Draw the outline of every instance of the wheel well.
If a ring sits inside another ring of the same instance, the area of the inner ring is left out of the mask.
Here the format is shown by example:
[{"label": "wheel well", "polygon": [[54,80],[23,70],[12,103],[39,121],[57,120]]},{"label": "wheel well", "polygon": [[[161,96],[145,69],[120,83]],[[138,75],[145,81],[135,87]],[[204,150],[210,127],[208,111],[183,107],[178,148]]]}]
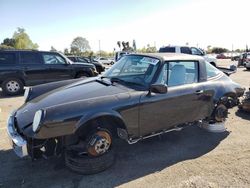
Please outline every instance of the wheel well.
[{"label": "wheel well", "polygon": [[235,106],[236,104],[237,106],[237,102],[238,102],[236,94],[232,92],[228,93],[227,93],[221,97],[219,101],[221,102],[219,103],[223,103],[227,108],[231,108]]},{"label": "wheel well", "polygon": [[77,131],[76,134],[79,136],[83,136],[85,137],[91,130],[99,128],[103,128],[107,129],[111,132],[113,137],[118,137],[117,130],[117,128],[125,129],[127,131],[126,127],[124,123],[120,118],[114,116],[106,115],[108,116],[103,116],[92,119],[83,124]]},{"label": "wheel well", "polygon": [[7,78],[2,80],[1,83],[1,84],[7,80],[9,79],[13,79],[12,78],[20,80],[23,84],[25,87],[25,82],[23,78],[15,76],[8,76]]}]

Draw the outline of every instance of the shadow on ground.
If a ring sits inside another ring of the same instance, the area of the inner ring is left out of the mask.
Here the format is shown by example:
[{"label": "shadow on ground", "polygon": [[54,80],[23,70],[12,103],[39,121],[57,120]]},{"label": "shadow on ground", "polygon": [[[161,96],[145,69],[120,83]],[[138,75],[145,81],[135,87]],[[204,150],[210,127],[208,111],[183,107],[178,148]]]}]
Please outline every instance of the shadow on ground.
[{"label": "shadow on ground", "polygon": [[23,94],[12,96],[4,95],[4,94],[0,88],[0,99],[5,98],[13,98],[23,96]]},{"label": "shadow on ground", "polygon": [[236,114],[235,112],[236,116],[237,116],[241,118],[246,120],[250,120],[250,112],[247,112],[242,110],[238,110],[237,112],[236,110]]},{"label": "shadow on ground", "polygon": [[87,176],[75,174],[64,167],[63,162],[57,159],[51,159],[47,161],[42,160],[36,161],[32,163],[29,159],[18,159],[11,150],[4,151],[0,149],[0,162],[1,166],[0,171],[0,187],[50,187],[54,186],[59,187],[111,187],[118,186],[150,174],[156,172],[160,171],[170,166],[186,160],[197,158],[211,151],[224,139],[229,135],[229,132],[219,133],[209,133],[197,127],[193,126],[179,132],[172,132],[160,137],[155,137],[133,145],[129,145],[122,141],[116,144],[114,148],[118,150],[117,152],[116,163],[109,169],[101,173]]}]

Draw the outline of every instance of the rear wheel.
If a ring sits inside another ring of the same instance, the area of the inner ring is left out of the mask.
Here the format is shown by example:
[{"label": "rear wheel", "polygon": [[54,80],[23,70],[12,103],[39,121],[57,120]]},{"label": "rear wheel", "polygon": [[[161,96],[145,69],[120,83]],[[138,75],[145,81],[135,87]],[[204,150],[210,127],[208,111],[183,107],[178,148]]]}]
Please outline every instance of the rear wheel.
[{"label": "rear wheel", "polygon": [[226,131],[225,125],[226,119],[228,115],[228,110],[227,106],[221,103],[219,103],[215,108],[213,113],[211,117],[207,120],[202,121],[199,125],[198,123],[199,126],[209,132],[219,133],[222,132]]},{"label": "rear wheel", "polygon": [[67,167],[76,172],[82,174],[92,174],[100,172],[105,170],[111,166],[114,162],[115,158],[114,156],[114,152],[112,149],[112,138],[111,134],[108,130],[104,129],[101,130],[96,130],[89,134],[87,137],[85,141],[79,141],[83,143],[84,144],[79,144],[79,147],[77,147],[66,150],[65,155],[65,163]]},{"label": "rear wheel", "polygon": [[4,94],[9,95],[16,95],[21,94],[24,90],[24,85],[22,81],[20,79],[16,78],[8,78],[10,79],[6,79],[2,84],[2,89]]}]

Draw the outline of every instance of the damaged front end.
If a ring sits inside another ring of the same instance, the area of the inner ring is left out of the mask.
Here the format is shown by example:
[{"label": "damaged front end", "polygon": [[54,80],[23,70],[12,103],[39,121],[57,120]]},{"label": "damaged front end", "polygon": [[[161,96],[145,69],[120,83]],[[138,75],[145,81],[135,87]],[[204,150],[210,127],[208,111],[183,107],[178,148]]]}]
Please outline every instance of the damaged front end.
[{"label": "damaged front end", "polygon": [[247,111],[245,112],[250,112],[250,87],[249,90],[246,92],[245,93],[242,100],[241,101],[238,106],[240,110]]},{"label": "damaged front end", "polygon": [[46,139],[38,139],[27,137],[21,133],[18,128],[15,117],[15,112],[10,115],[10,116],[7,123],[7,131],[9,138],[10,143],[13,149],[17,156],[21,158],[29,156],[32,160],[37,159],[42,157],[46,159],[47,158],[51,156],[58,156],[62,153],[62,149],[63,137],[54,138]]}]

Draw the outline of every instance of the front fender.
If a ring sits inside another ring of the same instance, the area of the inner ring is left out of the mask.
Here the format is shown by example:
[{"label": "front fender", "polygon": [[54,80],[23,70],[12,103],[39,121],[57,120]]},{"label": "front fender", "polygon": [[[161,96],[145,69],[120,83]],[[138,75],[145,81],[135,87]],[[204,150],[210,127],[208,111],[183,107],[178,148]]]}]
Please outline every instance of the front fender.
[{"label": "front fender", "polygon": [[85,114],[78,122],[75,127],[76,131],[75,129],[76,132],[80,127],[85,126],[88,121],[101,117],[107,116],[119,119],[122,123],[124,125],[125,125],[124,121],[121,115],[117,111],[111,110],[107,110],[109,111],[100,111],[98,112]]},{"label": "front fender", "polygon": [[56,137],[61,136],[74,134],[78,129],[88,121],[95,118],[106,115],[112,116],[118,118],[123,121],[121,115],[115,110],[119,108],[119,99],[115,97],[104,97],[99,99],[95,98],[96,99],[77,101],[73,102],[50,107],[43,109],[45,113],[44,119],[42,120],[41,125],[39,130],[36,134],[35,137],[40,139]]}]

